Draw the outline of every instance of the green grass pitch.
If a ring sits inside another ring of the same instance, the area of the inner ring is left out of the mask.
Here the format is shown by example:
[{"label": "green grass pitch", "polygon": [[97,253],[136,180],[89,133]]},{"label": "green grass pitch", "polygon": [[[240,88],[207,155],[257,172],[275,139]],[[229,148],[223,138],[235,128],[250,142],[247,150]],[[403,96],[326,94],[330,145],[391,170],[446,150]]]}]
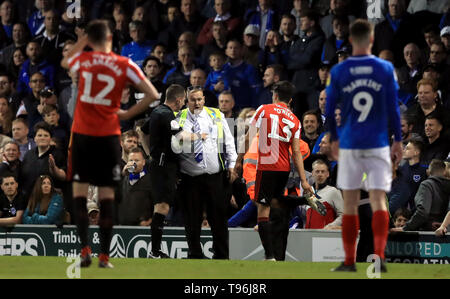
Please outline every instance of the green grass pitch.
[{"label": "green grass pitch", "polygon": [[[336,273],[329,271],[339,263],[285,262],[247,261],[233,260],[229,261],[213,260],[191,260],[169,259],[160,260],[142,259],[110,259],[115,269],[101,269],[97,267],[98,260],[94,257],[93,264],[88,268],[82,268],[79,273],[82,279],[100,278],[115,279],[150,279],[154,278],[163,279],[354,279],[362,279],[367,278],[366,271],[370,264],[366,263],[357,264],[358,273]],[[36,279],[52,278],[61,279],[68,278],[67,273],[76,273],[73,266],[63,257],[20,257],[0,256],[0,279],[6,279],[38,278]],[[450,279],[450,265],[441,264],[431,265],[415,264],[388,264],[388,273],[381,274],[381,279]]]}]

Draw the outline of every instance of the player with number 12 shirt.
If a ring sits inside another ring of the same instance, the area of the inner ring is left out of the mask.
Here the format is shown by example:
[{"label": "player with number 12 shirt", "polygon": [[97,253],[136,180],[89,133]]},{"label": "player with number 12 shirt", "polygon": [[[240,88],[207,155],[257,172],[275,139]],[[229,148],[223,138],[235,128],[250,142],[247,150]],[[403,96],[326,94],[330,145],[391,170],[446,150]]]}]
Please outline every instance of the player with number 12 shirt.
[{"label": "player with number 12 shirt", "polygon": [[71,57],[68,61],[71,72],[77,72],[80,74],[78,87],[79,89],[73,125],[71,132],[93,136],[121,135],[120,129],[119,115],[115,113],[119,110],[122,92],[127,85],[136,85],[145,80],[145,76],[136,64],[128,58],[111,53],[94,52],[80,52]]},{"label": "player with number 12 shirt", "polygon": [[[98,194],[100,210],[99,228],[100,238],[100,244],[99,267],[106,268],[113,267],[109,262],[109,250],[113,224],[114,188],[120,181],[120,161],[121,157],[120,138],[120,120],[128,119],[146,110],[151,103],[159,98],[156,90],[136,64],[127,58],[116,55],[112,51],[112,33],[106,21],[97,20],[89,23],[86,29],[86,35],[80,38],[61,63],[62,67],[68,69],[79,76],[77,100],[72,128],[72,134],[69,149],[69,174],[72,178],[73,184],[74,216],[81,242],[81,267],[86,267],[90,265],[92,252],[88,241],[88,229],[89,223],[87,213],[86,200],[89,184],[100,187]],[[120,110],[120,102],[123,92],[127,85],[131,85],[144,94],[144,98],[137,104],[126,111]],[[87,45],[94,50],[90,52],[83,52]]]}]

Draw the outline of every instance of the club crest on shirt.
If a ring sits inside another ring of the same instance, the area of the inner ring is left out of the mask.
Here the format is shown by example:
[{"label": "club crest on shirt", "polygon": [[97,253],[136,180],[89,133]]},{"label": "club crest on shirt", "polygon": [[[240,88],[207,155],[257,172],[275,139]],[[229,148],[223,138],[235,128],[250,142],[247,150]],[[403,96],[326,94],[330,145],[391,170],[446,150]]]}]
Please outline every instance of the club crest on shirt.
[{"label": "club crest on shirt", "polygon": [[421,177],[420,175],[413,175],[413,179],[415,183],[416,181],[416,183],[420,181]]}]

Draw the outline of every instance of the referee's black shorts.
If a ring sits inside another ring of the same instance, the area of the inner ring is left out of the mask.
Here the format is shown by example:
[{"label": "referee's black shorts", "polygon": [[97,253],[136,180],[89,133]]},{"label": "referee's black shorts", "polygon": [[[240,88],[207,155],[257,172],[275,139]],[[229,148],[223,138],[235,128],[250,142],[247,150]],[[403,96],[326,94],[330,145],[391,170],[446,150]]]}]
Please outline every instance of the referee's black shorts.
[{"label": "referee's black shorts", "polygon": [[279,198],[284,195],[284,190],[288,180],[289,172],[281,171],[257,171],[255,183],[255,201],[263,205],[270,205],[273,198]]},{"label": "referee's black shorts", "polygon": [[178,162],[165,161],[164,166],[159,166],[159,162],[156,158],[150,162],[150,166],[149,170],[151,185],[151,192],[154,204],[162,203],[166,203],[172,206],[175,198],[176,193],[176,189],[178,168]]},{"label": "referee's black shorts", "polygon": [[101,187],[113,187],[117,186],[121,179],[121,171],[120,167],[121,155],[120,136],[116,135],[99,137],[73,133],[71,145],[71,159],[69,160],[73,181],[83,183],[87,183]]}]

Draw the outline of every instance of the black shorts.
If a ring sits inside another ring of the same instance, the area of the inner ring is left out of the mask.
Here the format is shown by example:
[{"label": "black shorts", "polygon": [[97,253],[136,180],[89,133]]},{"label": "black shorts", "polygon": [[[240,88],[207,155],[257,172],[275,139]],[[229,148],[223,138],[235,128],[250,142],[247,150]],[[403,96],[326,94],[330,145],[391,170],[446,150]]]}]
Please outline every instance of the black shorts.
[{"label": "black shorts", "polygon": [[164,166],[159,166],[159,161],[153,160],[150,164],[149,170],[151,185],[151,192],[154,204],[162,203],[166,203],[172,206],[175,198],[176,192],[178,166],[176,162],[165,162]]},{"label": "black shorts", "polygon": [[73,181],[90,184],[101,187],[105,187],[109,186],[113,187],[117,186],[121,179],[121,170],[120,166],[121,158],[120,136],[116,135],[100,137],[96,136],[91,136],[73,133],[71,147],[71,156],[70,165]]},{"label": "black shorts", "polygon": [[279,171],[257,171],[255,185],[255,201],[261,204],[266,205],[270,205],[272,198],[278,198],[283,196],[285,187],[287,183],[289,175],[289,172]]}]

